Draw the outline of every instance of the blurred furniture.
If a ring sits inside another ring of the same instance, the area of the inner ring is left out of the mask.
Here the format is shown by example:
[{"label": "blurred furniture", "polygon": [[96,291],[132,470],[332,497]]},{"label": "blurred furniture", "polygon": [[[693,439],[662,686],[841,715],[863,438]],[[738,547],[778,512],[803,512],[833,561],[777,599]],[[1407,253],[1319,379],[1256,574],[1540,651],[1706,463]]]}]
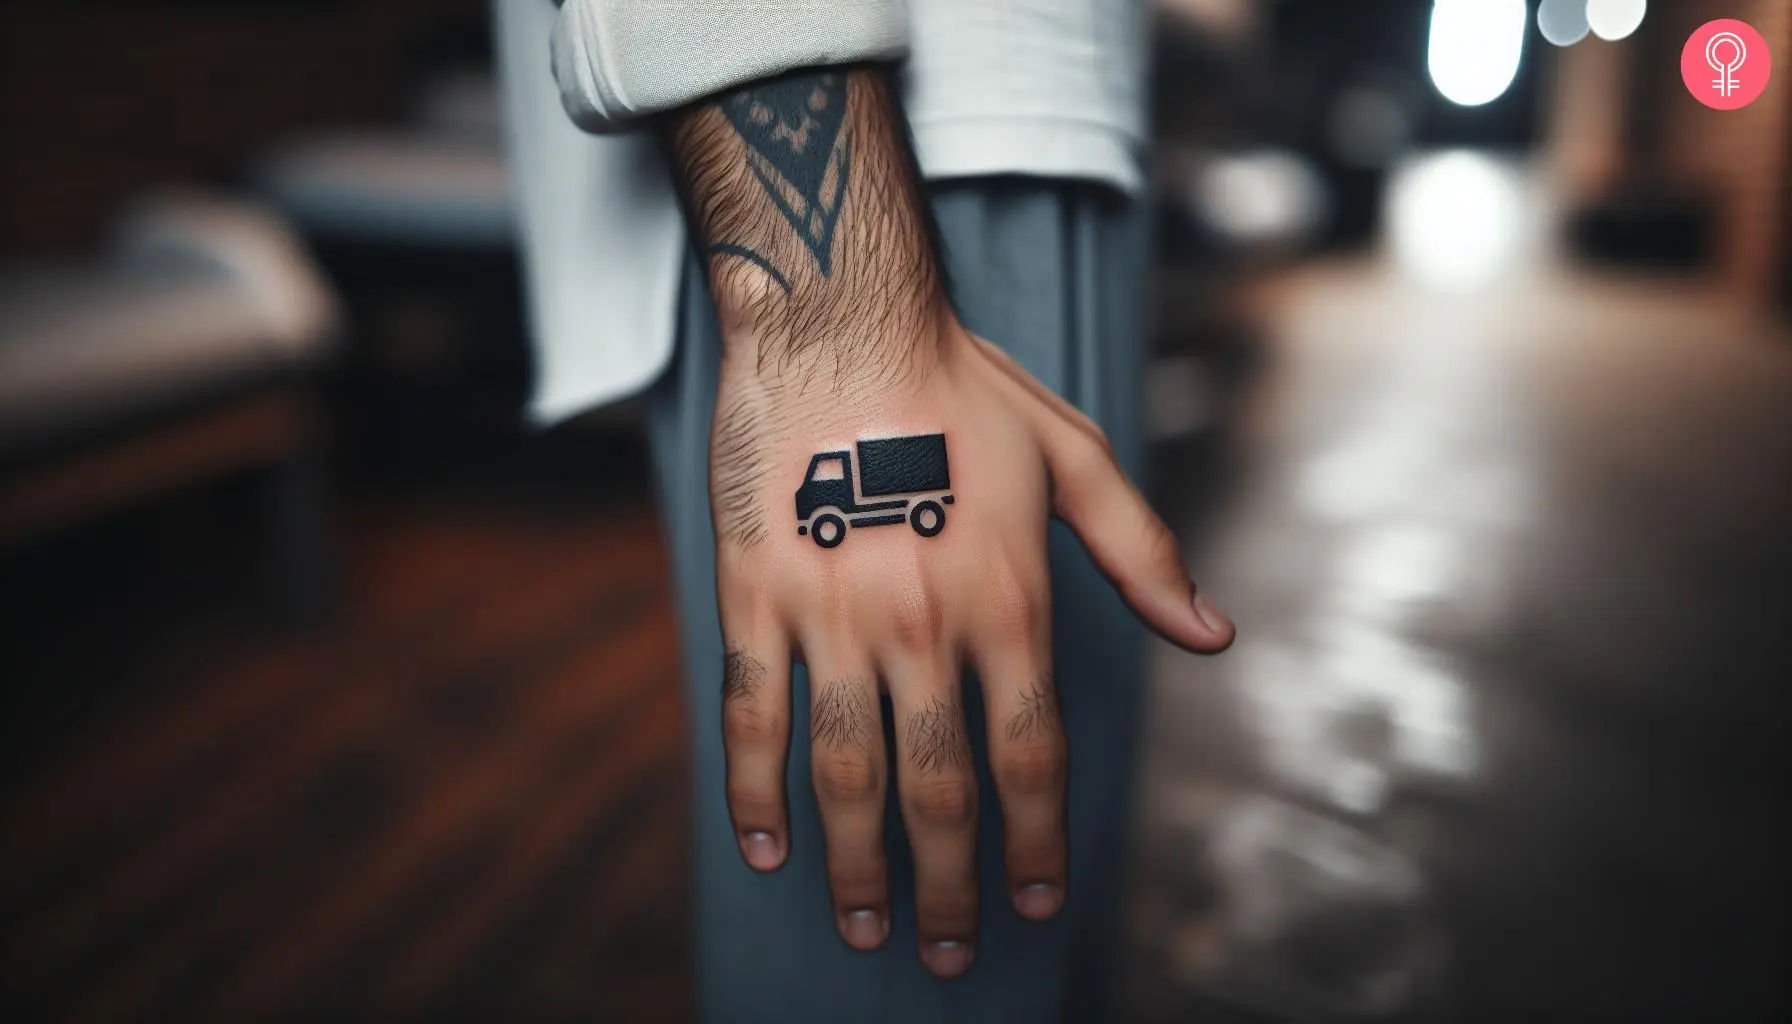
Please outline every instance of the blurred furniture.
[{"label": "blurred furniture", "polygon": [[[254,190],[289,221],[315,254],[357,328],[337,374],[338,425],[354,439],[355,472],[384,486],[437,480],[465,473],[469,467],[507,467],[535,440],[525,427],[525,409],[535,373],[526,320],[514,198],[500,106],[492,76],[483,66],[463,65],[421,79],[408,118],[393,127],[339,129],[290,139],[259,157],[251,171]],[[633,433],[638,429],[639,403],[623,401],[582,418],[584,427]]]},{"label": "blurred furniture", "polygon": [[258,157],[250,173],[255,191],[290,222],[316,256],[356,328],[334,380],[335,421],[353,442],[349,473],[387,487],[453,478],[471,465],[500,461],[516,440],[531,376],[509,180],[490,76],[476,70],[429,78],[421,85],[410,117],[395,127],[343,128],[291,138]]},{"label": "blurred furniture", "polygon": [[435,78],[422,89],[411,122],[397,129],[336,131],[292,140],[262,158],[255,174],[258,190],[306,236],[431,247],[511,248],[515,241],[515,216],[494,87],[489,75],[471,71]]},{"label": "blurred furniture", "polygon": [[1718,219],[1716,202],[1679,190],[1634,184],[1619,186],[1569,212],[1565,229],[1573,253],[1582,259],[1603,264],[1670,271],[1696,272],[1708,269],[1714,256]]},{"label": "blurred furniture", "polygon": [[302,248],[276,217],[254,206],[197,195],[177,195],[150,200],[123,217],[107,255],[89,266],[0,272],[0,549],[170,491],[243,471],[264,473],[277,578],[293,611],[308,614],[324,607],[333,581],[325,520],[321,433],[314,383],[338,328],[337,306]]}]

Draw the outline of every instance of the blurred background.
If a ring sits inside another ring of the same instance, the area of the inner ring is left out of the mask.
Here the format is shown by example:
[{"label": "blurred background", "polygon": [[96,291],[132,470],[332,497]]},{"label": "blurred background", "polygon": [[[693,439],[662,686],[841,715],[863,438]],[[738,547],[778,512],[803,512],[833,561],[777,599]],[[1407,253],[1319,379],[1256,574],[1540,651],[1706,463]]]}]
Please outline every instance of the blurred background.
[{"label": "blurred background", "polygon": [[[1792,680],[1792,117],[1792,0],[1157,0],[1153,88],[1159,263],[1150,399],[1156,496],[1242,635],[1223,659],[1155,656],[1117,1021],[1787,1019],[1786,687]],[[0,13],[0,1012],[10,1020],[689,1018],[687,756],[669,573],[635,410],[625,403],[542,433],[523,424],[531,374],[485,0],[4,0]],[[1696,26],[1718,16],[1748,20],[1783,64],[1761,99],[1736,112],[1703,108],[1679,81],[1679,51]]]}]

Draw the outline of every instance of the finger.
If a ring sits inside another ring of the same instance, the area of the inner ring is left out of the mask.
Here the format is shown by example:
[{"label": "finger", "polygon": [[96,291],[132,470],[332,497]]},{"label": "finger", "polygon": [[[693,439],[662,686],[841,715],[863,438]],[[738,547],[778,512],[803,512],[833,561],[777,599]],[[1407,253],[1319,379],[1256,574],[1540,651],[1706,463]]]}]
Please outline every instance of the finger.
[{"label": "finger", "polygon": [[933,974],[947,979],[966,972],[974,956],[977,913],[975,871],[976,787],[959,696],[956,666],[943,652],[910,651],[885,663],[897,726],[898,748],[898,780],[902,811],[912,845],[915,867],[917,927],[921,959]]},{"label": "finger", "polygon": [[1196,652],[1215,653],[1230,645],[1236,633],[1233,623],[1208,598],[1199,594],[1188,576],[1176,538],[1120,468],[1105,440],[1092,438],[1081,430],[1053,429],[1044,438],[1053,479],[1054,504],[1058,515],[1074,529],[1094,560],[1139,617],[1165,639]]},{"label": "finger", "polygon": [[[888,935],[890,918],[886,861],[882,833],[887,774],[882,724],[875,673],[868,658],[823,656],[811,656],[810,733],[813,783],[820,808],[836,922],[843,939],[854,948],[868,950],[880,946]],[[805,650],[827,652],[826,640],[805,641]]]},{"label": "finger", "polygon": [[975,659],[983,685],[987,718],[989,760],[1003,814],[1005,863],[1010,897],[1019,913],[1036,921],[1050,918],[1062,907],[1066,893],[1067,853],[1065,830],[1067,756],[1050,661],[1049,590],[1044,579],[1030,585],[991,583],[987,609],[974,642]]},{"label": "finger", "polygon": [[[783,864],[789,849],[785,796],[785,776],[789,729],[789,646],[780,633],[767,623],[748,636],[738,635],[728,643],[724,660],[721,717],[726,759],[726,795],[735,832],[744,860],[757,871],[772,871]],[[724,637],[729,636],[729,615],[724,611]]]}]

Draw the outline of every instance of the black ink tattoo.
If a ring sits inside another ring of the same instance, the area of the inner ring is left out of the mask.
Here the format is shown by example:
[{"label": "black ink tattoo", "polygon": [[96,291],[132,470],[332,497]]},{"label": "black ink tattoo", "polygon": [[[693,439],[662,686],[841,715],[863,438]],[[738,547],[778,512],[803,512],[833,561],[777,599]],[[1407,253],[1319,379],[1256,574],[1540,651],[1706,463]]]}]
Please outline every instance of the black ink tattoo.
[{"label": "black ink tattoo", "polygon": [[932,329],[932,315],[947,303],[931,219],[890,67],[859,65],[816,69],[740,86],[666,119],[683,201],[725,325],[752,326],[729,336],[752,341],[751,364],[759,378],[801,394],[822,386],[841,396],[906,388],[936,364],[940,333]]},{"label": "black ink tattoo", "polygon": [[906,746],[911,765],[924,776],[962,767],[967,762],[969,754],[961,711],[957,703],[936,697],[908,716],[906,724]]},{"label": "black ink tattoo", "polygon": [[711,487],[715,526],[720,536],[744,548],[753,547],[765,538],[767,532],[763,507],[758,499],[756,490],[764,469],[759,422],[746,400],[737,398],[721,407],[717,413],[711,448]]},{"label": "black ink tattoo", "polygon": [[[833,238],[846,194],[851,165],[852,139],[846,128],[848,76],[835,71],[770,80],[732,93],[719,103],[721,111],[748,147],[748,164],[756,179],[812,255],[823,277],[831,276]],[[725,249],[770,269],[769,261],[742,246]],[[787,277],[774,271],[787,294],[790,290]]]},{"label": "black ink tattoo", "polygon": [[786,295],[790,295],[793,290],[791,282],[768,260],[746,246],[726,243],[710,244],[706,251],[711,254],[720,255],[733,255],[747,260],[766,272],[779,286]]},{"label": "black ink tattoo", "polygon": [[836,751],[869,752],[879,729],[879,724],[875,684],[868,679],[850,678],[831,681],[818,688],[812,700],[810,727],[812,746],[825,746]]},{"label": "black ink tattoo", "polygon": [[[945,434],[934,434],[858,441],[858,490],[855,494],[852,452],[843,449],[815,454],[794,499],[799,535],[809,535],[821,548],[832,548],[844,541],[848,522],[857,527],[898,524],[907,521],[919,536],[931,538],[942,532],[946,524],[945,505],[954,504],[951,486]],[[917,501],[911,497],[859,502],[859,494],[867,498],[886,498],[892,495],[927,495]]]},{"label": "black ink tattoo", "polygon": [[1059,729],[1059,712],[1052,675],[1049,671],[1043,673],[1019,694],[1020,707],[1006,724],[1005,734],[1007,739],[1016,742],[1028,742],[1048,739],[1056,735]]},{"label": "black ink tattoo", "polygon": [[767,673],[765,665],[740,645],[729,646],[724,658],[723,689],[724,703],[736,700],[751,700],[763,684]]}]

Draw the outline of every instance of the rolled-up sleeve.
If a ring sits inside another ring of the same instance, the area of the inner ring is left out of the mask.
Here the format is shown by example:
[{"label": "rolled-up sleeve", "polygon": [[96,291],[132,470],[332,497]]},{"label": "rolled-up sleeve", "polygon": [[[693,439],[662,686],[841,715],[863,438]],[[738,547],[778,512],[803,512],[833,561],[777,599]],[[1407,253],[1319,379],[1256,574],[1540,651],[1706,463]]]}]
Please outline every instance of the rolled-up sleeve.
[{"label": "rolled-up sleeve", "polygon": [[642,117],[676,108],[731,87],[794,69],[901,57],[909,45],[909,17],[906,0],[564,0],[552,36],[553,69],[565,110],[581,128],[599,133],[626,130]]}]

